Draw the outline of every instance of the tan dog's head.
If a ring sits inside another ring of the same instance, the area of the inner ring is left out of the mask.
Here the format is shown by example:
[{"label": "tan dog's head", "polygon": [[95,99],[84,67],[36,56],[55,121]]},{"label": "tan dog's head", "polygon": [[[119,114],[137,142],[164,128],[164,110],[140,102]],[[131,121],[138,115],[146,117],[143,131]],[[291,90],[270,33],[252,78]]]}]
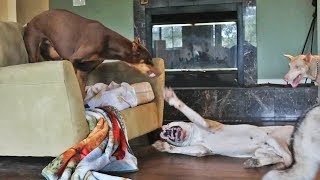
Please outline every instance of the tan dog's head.
[{"label": "tan dog's head", "polygon": [[190,134],[192,128],[190,123],[183,122],[179,121],[181,122],[172,122],[166,125],[163,125],[162,128],[162,132],[160,133],[160,137],[164,140],[171,144],[178,146],[184,146],[189,145],[189,139],[191,135],[191,132]]},{"label": "tan dog's head", "polygon": [[309,67],[308,65],[312,59],[313,58],[311,54],[307,54],[309,55],[300,55],[293,57],[295,56],[287,55],[283,55],[288,58],[289,62],[289,70],[283,79],[288,82],[291,81],[290,83],[293,88],[297,87],[302,79],[305,77],[308,77],[307,72],[309,71]]},{"label": "tan dog's head", "polygon": [[128,63],[131,66],[138,70],[145,75],[146,75],[149,77],[156,77],[160,75],[161,74],[159,70],[154,67],[154,63],[153,63],[151,55],[147,49],[142,45],[139,38],[136,38],[132,43],[132,61]]}]

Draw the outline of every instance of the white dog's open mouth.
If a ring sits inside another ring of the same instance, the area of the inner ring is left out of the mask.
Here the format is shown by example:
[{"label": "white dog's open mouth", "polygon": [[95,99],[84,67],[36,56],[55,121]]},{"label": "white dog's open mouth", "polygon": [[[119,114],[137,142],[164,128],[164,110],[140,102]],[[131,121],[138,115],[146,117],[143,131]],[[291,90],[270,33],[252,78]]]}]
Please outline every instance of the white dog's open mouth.
[{"label": "white dog's open mouth", "polygon": [[304,77],[300,74],[292,81],[291,85],[293,88],[297,87],[300,83],[300,82],[303,78]]},{"label": "white dog's open mouth", "polygon": [[160,136],[165,140],[166,139],[168,139],[174,142],[181,142],[185,140],[186,136],[186,132],[179,126],[171,126],[173,127],[163,129],[163,131],[162,131]]}]

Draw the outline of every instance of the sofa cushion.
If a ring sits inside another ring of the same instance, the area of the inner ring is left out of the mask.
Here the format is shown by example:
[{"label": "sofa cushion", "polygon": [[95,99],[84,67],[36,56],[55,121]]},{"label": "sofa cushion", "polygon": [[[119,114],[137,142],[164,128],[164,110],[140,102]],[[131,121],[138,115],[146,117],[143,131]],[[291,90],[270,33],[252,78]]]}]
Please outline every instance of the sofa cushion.
[{"label": "sofa cushion", "polygon": [[13,22],[0,22],[0,67],[8,66],[12,65],[23,64],[28,62],[28,55],[26,50],[25,47],[23,39],[23,27],[17,23]]},{"label": "sofa cushion", "polygon": [[132,139],[139,136],[143,135],[156,129],[159,128],[159,123],[157,118],[154,118],[158,116],[158,110],[155,102],[145,104],[130,108],[120,111],[123,116],[125,123],[125,124],[128,129],[128,139]]},{"label": "sofa cushion", "polygon": [[137,96],[138,104],[139,105],[150,102],[155,98],[153,90],[151,84],[148,82],[141,82],[132,84],[131,85],[134,89],[136,96]]},{"label": "sofa cushion", "polygon": [[1,119],[1,133],[0,140],[5,146],[0,147],[0,155],[37,156],[55,156],[87,137],[89,131],[85,116],[83,104],[78,82],[76,78],[72,64],[68,61],[55,61],[53,62],[46,62],[18,65],[0,68],[0,97],[2,104],[0,109]]}]

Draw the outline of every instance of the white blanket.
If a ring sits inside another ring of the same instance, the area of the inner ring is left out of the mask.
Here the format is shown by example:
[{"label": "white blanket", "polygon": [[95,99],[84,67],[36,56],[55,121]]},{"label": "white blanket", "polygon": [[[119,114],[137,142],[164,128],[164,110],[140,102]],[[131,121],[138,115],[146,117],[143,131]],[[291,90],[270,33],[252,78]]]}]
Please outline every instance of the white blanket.
[{"label": "white blanket", "polygon": [[91,108],[107,106],[112,106],[118,109],[118,110],[122,110],[130,107],[134,107],[138,105],[138,101],[134,88],[127,83],[123,82],[120,84],[114,83],[116,82],[112,82],[108,85],[107,85],[103,83],[98,83],[92,86],[87,86],[86,88],[86,92],[87,94],[84,100],[86,105],[90,107]]}]

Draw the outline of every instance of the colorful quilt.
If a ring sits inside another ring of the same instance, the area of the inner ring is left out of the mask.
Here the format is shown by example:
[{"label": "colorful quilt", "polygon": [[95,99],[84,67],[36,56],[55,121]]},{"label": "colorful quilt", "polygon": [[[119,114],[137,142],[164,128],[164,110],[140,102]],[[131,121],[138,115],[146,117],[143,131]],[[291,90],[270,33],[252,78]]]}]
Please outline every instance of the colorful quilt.
[{"label": "colorful quilt", "polygon": [[125,178],[108,175],[108,172],[133,172],[138,171],[137,160],[133,154],[127,140],[127,132],[120,113],[118,110],[110,106],[106,106],[101,108],[86,109],[86,116],[90,129],[90,133],[87,138],[65,151],[64,153],[57,157],[48,165],[42,170],[42,174],[47,180],[64,179],[72,179],[97,180],[106,179],[110,180],[127,179]]}]

